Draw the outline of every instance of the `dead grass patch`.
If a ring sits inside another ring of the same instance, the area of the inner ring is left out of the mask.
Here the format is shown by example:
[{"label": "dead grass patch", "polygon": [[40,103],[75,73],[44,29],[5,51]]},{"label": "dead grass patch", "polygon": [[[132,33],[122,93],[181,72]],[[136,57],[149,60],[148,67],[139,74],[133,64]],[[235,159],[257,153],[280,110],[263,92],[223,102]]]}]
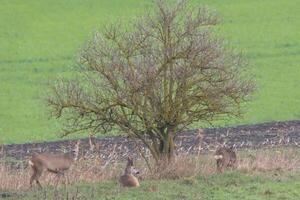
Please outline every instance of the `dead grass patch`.
[{"label": "dead grass patch", "polygon": [[[192,155],[180,155],[170,164],[162,164],[155,167],[154,162],[150,161],[151,167],[151,171],[142,159],[135,162],[136,167],[142,172],[139,178],[142,181],[148,179],[183,179],[190,183],[193,179],[193,177],[200,175],[210,175],[216,173],[215,161],[212,154],[201,154],[200,156]],[[127,162],[108,161],[104,161],[96,155],[85,157],[78,160],[63,177],[56,177],[58,176],[50,173],[44,173],[40,180],[43,186],[52,186],[68,184],[72,184],[80,182],[102,182],[108,180],[118,180],[118,178],[122,173]],[[290,148],[286,149],[249,150],[238,151],[238,166],[236,170],[249,174],[262,173],[266,174],[271,171],[278,173],[300,171],[300,158],[299,150],[295,148]],[[9,166],[0,162],[0,190],[4,191],[13,189],[18,190],[25,190],[29,188],[29,180],[31,172],[28,166],[23,169],[13,169]]]}]

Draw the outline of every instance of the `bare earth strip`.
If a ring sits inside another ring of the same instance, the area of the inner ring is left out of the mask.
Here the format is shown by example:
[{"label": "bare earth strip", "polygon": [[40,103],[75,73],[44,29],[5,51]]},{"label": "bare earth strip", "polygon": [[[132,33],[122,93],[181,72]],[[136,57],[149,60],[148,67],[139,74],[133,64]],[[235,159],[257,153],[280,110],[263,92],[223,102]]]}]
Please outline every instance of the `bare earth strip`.
[{"label": "bare earth strip", "polygon": [[[246,125],[234,127],[222,128],[216,128],[204,129],[204,133],[203,136],[199,135],[199,130],[192,130],[179,134],[176,138],[177,154],[185,154],[190,153],[197,154],[215,150],[218,145],[228,145],[240,149],[256,149],[263,148],[299,146],[300,142],[300,121],[288,121],[284,122],[276,122],[251,125]],[[144,148],[139,148],[138,141],[127,137],[116,136],[116,137],[95,138],[94,141],[96,148],[96,153],[99,154],[102,159],[114,159],[118,160],[124,158],[129,155],[134,156],[139,156],[140,152],[144,152],[147,156],[149,152]],[[2,146],[2,150],[0,152],[0,157],[7,157],[11,160],[25,160],[34,152],[58,152],[67,151],[73,148],[77,142],[77,140],[64,140],[66,141],[61,141],[38,143],[16,144],[6,145]],[[90,147],[88,139],[81,139],[80,152],[81,155],[85,155],[89,151]]]}]

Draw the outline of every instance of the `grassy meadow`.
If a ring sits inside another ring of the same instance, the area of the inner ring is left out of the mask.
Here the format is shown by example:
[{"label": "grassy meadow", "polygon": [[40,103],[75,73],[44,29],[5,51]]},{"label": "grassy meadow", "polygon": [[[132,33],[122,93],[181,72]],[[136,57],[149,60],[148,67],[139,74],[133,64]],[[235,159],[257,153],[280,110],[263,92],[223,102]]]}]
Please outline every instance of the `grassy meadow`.
[{"label": "grassy meadow", "polygon": [[81,183],[63,188],[57,189],[50,187],[43,191],[38,191],[36,190],[23,193],[20,199],[42,199],[46,197],[48,199],[91,199],[106,200],[110,199],[119,200],[136,200],[140,199],[149,200],[228,200],[238,200],[242,199],[247,200],[263,200],[270,199],[275,200],[294,199],[298,199],[300,195],[299,188],[300,184],[299,177],[297,178],[288,176],[272,177],[250,176],[236,172],[232,172],[219,175],[214,175],[206,177],[202,176],[193,179],[177,180],[175,181],[171,180],[149,181],[145,181],[141,187],[132,189],[122,188],[114,181],[110,181],[102,183],[93,184]]},{"label": "grassy meadow", "polygon": [[[46,93],[48,85],[57,77],[70,75],[76,62],[76,55],[83,44],[96,29],[100,29],[105,24],[122,18],[125,23],[134,19],[136,15],[151,7],[150,0],[103,0],[99,1],[65,0],[56,1],[48,0],[39,1],[31,0],[24,1],[18,0],[5,0],[0,3],[0,137],[0,143],[17,143],[57,139],[59,124],[55,121],[48,118],[47,110],[43,104],[43,97]],[[244,118],[240,120],[229,120],[218,125],[229,125],[264,122],[270,121],[300,119],[300,92],[299,88],[300,66],[300,6],[298,1],[292,0],[251,0],[212,0],[208,1],[200,0],[192,0],[193,4],[205,4],[218,11],[223,20],[216,30],[229,41],[232,47],[242,51],[253,69],[256,76],[259,91],[255,94],[252,104],[247,105],[247,111]]]}]

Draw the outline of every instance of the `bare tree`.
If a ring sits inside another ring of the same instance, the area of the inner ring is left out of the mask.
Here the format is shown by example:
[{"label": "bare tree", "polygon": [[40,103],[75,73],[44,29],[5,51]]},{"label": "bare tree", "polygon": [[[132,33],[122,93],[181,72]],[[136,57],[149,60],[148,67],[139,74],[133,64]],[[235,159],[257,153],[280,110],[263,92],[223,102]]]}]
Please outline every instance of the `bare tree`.
[{"label": "bare tree", "polygon": [[132,24],[126,27],[121,24],[110,24],[103,31],[95,33],[82,50],[80,56],[81,70],[76,79],[60,80],[53,86],[53,90],[48,97],[48,104],[52,109],[52,115],[64,122],[63,130],[65,134],[86,130],[104,133],[112,130],[124,132],[141,140],[149,149],[156,160],[173,155],[175,134],[192,124],[200,121],[210,123],[214,120],[226,117],[239,117],[242,113],[242,105],[247,101],[254,88],[254,84],[248,72],[246,63],[242,62],[241,56],[230,49],[214,34],[212,28],[219,22],[216,14],[205,7],[193,7],[186,1],[181,1],[175,5],[171,5],[163,0],[156,0],[154,12],[150,12],[139,18]]}]

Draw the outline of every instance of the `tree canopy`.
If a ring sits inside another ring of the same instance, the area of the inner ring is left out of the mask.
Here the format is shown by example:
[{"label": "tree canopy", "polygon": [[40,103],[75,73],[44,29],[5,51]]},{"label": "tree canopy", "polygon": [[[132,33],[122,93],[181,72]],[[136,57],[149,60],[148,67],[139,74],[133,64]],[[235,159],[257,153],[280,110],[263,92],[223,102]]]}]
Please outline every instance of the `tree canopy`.
[{"label": "tree canopy", "polygon": [[60,80],[54,85],[47,101],[52,110],[52,115],[64,122],[63,131],[67,134],[75,132],[88,130],[103,133],[113,130],[118,130],[142,140],[150,150],[155,159],[159,160],[162,156],[171,156],[174,148],[174,136],[180,131],[185,129],[194,122],[200,121],[209,123],[221,117],[241,117],[242,105],[249,100],[254,88],[254,83],[241,56],[226,46],[223,41],[214,34],[213,28],[219,21],[217,15],[206,7],[191,6],[186,0],[173,5],[163,0],[156,0],[154,12],[149,12],[132,23],[129,28],[119,23],[107,25],[103,30],[96,32],[83,48],[80,54],[81,71],[75,79],[68,79]]}]

